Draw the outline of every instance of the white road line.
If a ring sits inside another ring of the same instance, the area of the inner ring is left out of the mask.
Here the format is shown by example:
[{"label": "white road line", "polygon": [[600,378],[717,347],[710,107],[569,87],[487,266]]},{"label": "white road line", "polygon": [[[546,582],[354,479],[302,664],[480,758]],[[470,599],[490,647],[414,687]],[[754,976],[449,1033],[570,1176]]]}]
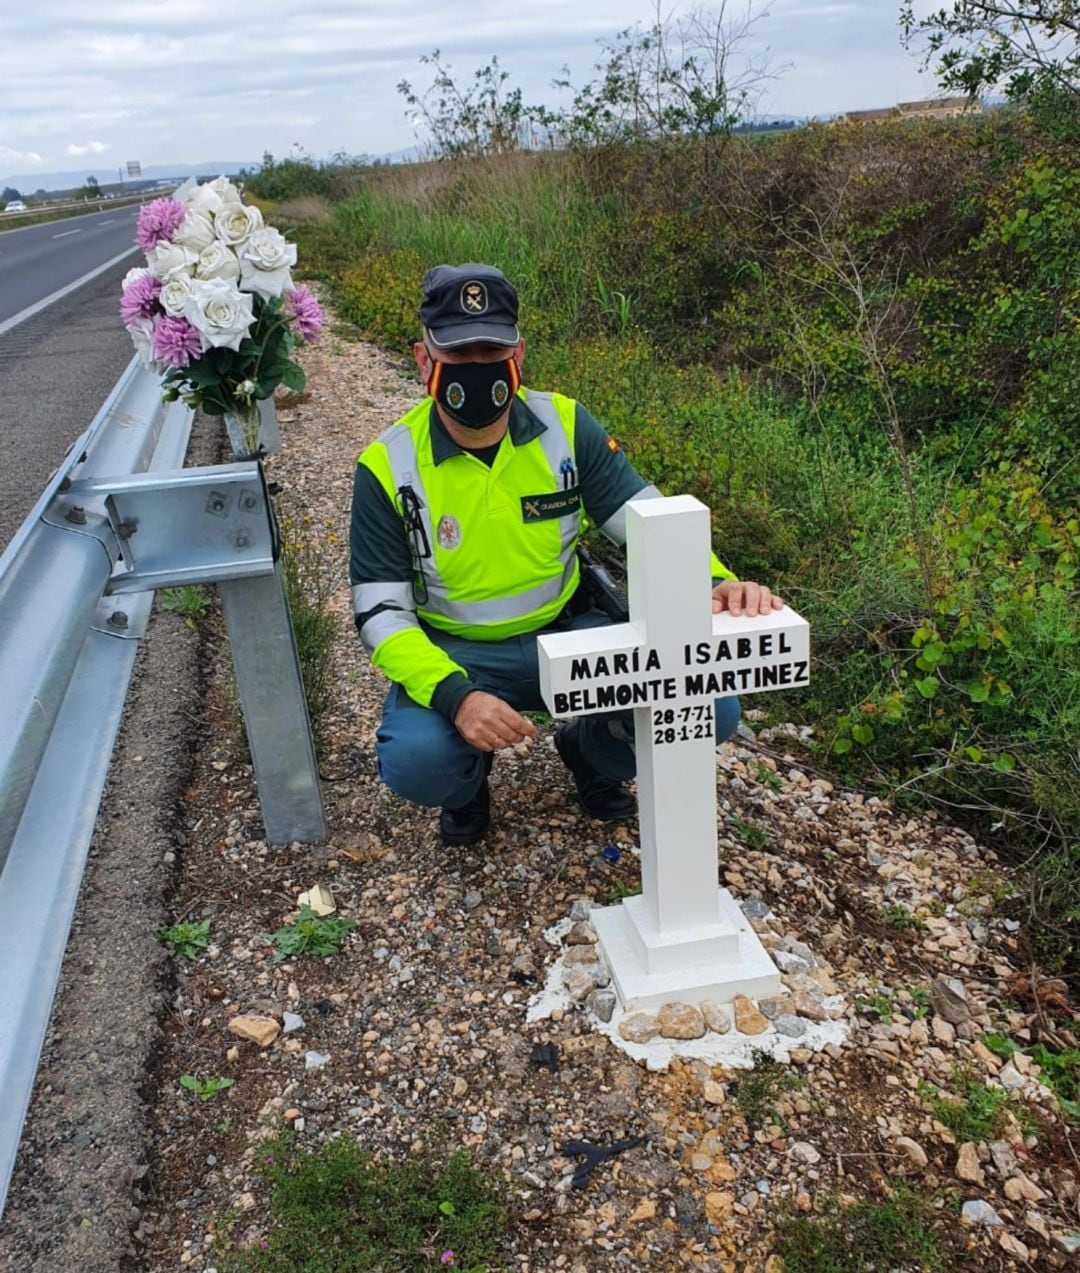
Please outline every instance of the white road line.
[{"label": "white road line", "polygon": [[97,223],[102,226],[106,226],[115,223],[115,219],[111,219]]},{"label": "white road line", "polygon": [[54,234],[52,237],[56,239],[63,237],[67,237],[81,232],[81,228],[63,232],[59,234]]},{"label": "white road line", "polygon": [[132,246],[69,284],[38,301],[11,317],[0,322],[0,336],[81,286],[138,251],[137,247]]}]

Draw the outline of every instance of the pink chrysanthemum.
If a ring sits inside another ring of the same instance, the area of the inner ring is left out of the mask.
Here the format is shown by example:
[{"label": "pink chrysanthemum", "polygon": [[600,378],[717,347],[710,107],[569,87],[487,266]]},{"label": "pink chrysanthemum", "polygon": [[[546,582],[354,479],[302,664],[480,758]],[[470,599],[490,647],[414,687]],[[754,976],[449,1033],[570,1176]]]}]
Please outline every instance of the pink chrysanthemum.
[{"label": "pink chrysanthemum", "polygon": [[147,272],[134,279],[128,287],[123,291],[120,303],[120,314],[125,325],[153,317],[161,287],[161,282]]},{"label": "pink chrysanthemum", "polygon": [[163,242],[172,242],[178,228],[185,217],[186,209],[179,201],[169,198],[160,198],[143,205],[139,211],[135,238],[138,245],[145,253],[149,253],[154,247]]},{"label": "pink chrysanthemum", "polygon": [[440,1257],[440,1263],[443,1265],[455,1265],[455,1256],[453,1251],[449,1249],[443,1251]]},{"label": "pink chrysanthemum", "polygon": [[285,291],[285,312],[289,316],[296,331],[306,342],[311,343],[319,339],[323,325],[323,316],[321,308],[317,300],[305,284]]},{"label": "pink chrysanthemum", "polygon": [[165,315],[155,326],[152,339],[155,358],[167,367],[188,367],[192,357],[197,357],[202,351],[202,343],[200,335],[196,328],[184,318]]}]

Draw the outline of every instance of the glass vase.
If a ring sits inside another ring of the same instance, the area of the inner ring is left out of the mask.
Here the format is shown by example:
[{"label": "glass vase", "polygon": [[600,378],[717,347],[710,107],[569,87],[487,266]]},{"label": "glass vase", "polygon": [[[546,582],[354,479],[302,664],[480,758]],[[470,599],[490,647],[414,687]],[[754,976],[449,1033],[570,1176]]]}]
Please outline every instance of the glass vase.
[{"label": "glass vase", "polygon": [[226,412],[224,417],[227,435],[235,457],[241,460],[255,459],[265,454],[280,450],[280,436],[273,398],[263,400],[255,400],[249,406],[233,412]]}]

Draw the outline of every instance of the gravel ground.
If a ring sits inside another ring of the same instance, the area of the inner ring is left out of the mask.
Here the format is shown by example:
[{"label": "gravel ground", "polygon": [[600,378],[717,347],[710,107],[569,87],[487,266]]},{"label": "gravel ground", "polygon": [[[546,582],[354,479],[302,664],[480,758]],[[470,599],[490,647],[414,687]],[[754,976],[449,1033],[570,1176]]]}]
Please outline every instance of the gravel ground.
[{"label": "gravel ground", "polygon": [[[376,782],[372,745],[385,685],[360,652],[351,623],[345,548],[353,462],[358,451],[416,398],[414,380],[372,347],[331,339],[305,354],[310,394],[279,413],[286,447],[269,468],[332,560],[340,631],[325,757],[328,845],[269,848],[261,838],[252,775],[232,724],[226,650],[216,626],[207,721],[178,824],[179,879],[171,917],[211,920],[211,946],[194,962],[179,966],[156,1060],[147,1192],[133,1231],[146,1270],[215,1269],[215,1228],[227,1211],[235,1213],[234,1240],[257,1241],[269,1224],[266,1187],[255,1169],[260,1141],[287,1124],[311,1147],[338,1133],[394,1154],[438,1134],[471,1148],[481,1166],[507,1175],[520,1198],[505,1268],[581,1270],[643,1267],[773,1271],[774,1218],[781,1208],[812,1215],[832,1197],[878,1196],[882,1182],[901,1174],[943,1199],[946,1268],[1067,1268],[1077,1226],[1077,1161],[1037,1067],[1023,1052],[1006,1065],[980,1041],[991,1028],[1032,1043],[1048,1028],[1042,1011],[1060,988],[1030,978],[994,854],[939,817],[912,817],[814,774],[796,730],[766,730],[718,749],[722,873],[765,943],[786,957],[785,995],[739,1014],[749,1042],[774,1043],[782,1031],[795,1085],[747,1120],[747,1071],[686,1057],[657,1072],[612,1045],[583,1010],[556,1006],[548,1020],[529,1023],[528,1010],[558,952],[544,935],[584,899],[601,904],[637,882],[634,826],[605,828],[578,813],[546,727],[534,745],[499,753],[491,782],[496,826],[482,846],[452,853],[439,845],[433,813],[403,803]],[[947,1086],[958,1063],[1011,1101],[995,1142],[959,1145],[917,1094],[921,1081]],[[321,883],[356,926],[339,955],[271,964],[266,935],[295,914],[299,893]],[[575,1164],[558,1151],[570,1138],[602,1142],[640,1134],[647,1141],[599,1170],[585,1191],[569,1187]],[[228,1023],[249,1014],[293,1027],[260,1044],[236,1039]],[[796,1035],[838,1011],[847,1036],[813,1051]],[[200,1103],[178,1084],[182,1074],[235,1079],[215,1100]],[[555,1045],[553,1068],[532,1063],[536,1043]]]}]

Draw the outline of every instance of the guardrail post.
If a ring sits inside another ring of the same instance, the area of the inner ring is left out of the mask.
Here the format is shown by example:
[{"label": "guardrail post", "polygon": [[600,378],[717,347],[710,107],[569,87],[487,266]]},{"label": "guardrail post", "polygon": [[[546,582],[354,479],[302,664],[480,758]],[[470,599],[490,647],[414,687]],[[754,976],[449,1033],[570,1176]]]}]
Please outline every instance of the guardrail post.
[{"label": "guardrail post", "polygon": [[325,840],[326,832],[317,765],[298,657],[286,597],[280,560],[271,574],[218,583],[250,752],[253,762],[268,844],[280,844],[295,840],[306,842]]}]

